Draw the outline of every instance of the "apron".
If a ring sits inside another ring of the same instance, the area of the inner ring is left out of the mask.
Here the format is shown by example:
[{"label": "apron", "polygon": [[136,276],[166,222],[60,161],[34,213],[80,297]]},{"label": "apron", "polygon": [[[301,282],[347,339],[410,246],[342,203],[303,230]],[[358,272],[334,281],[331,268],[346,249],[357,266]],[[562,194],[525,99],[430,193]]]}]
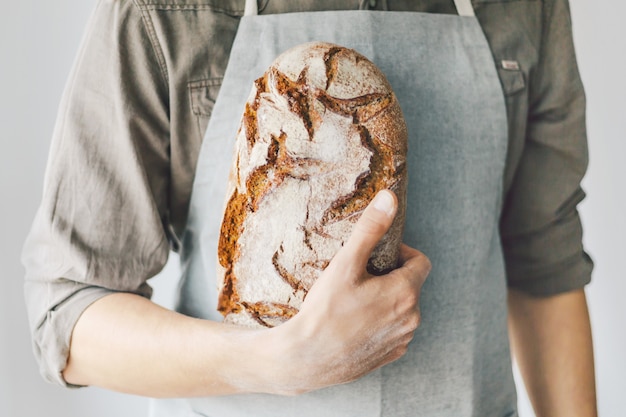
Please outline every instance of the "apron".
[{"label": "apron", "polygon": [[506,282],[498,228],[507,140],[507,121],[503,95],[490,49],[469,0],[456,0],[460,16],[407,12],[367,11],[311,12],[256,16],[256,1],[246,1],[246,15],[241,19],[225,75],[200,152],[181,255],[182,271],[178,310],[186,315],[219,321],[223,319],[216,309],[217,287],[215,280],[218,237],[235,138],[245,103],[253,83],[280,53],[298,44],[315,40],[331,42],[354,49],[372,60],[388,78],[402,107],[409,133],[408,171],[409,177],[404,242],[423,251],[434,265],[421,293],[422,323],[404,357],[354,382],[292,397],[259,394],[152,401],[152,417],[206,416],[211,417],[289,417],[516,416],[516,399],[507,334]]}]

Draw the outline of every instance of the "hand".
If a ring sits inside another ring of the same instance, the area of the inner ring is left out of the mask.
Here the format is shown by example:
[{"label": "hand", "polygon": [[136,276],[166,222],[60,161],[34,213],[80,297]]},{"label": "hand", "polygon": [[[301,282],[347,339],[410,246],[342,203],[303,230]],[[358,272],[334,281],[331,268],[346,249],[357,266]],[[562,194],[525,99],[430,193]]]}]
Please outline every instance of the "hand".
[{"label": "hand", "polygon": [[429,260],[418,251],[404,246],[401,252],[401,267],[384,276],[372,276],[366,273],[366,264],[372,250],[391,224],[397,204],[393,193],[383,191],[365,211],[357,223],[350,239],[338,253],[310,291],[299,313],[285,324],[271,329],[251,329],[188,317],[165,309],[138,295],[125,293],[113,293],[91,304],[80,317],[72,334],[69,359],[63,374],[68,382],[81,385],[94,385],[132,394],[154,397],[187,397],[259,392],[291,395],[354,380],[402,356],[419,322],[418,298],[421,286],[430,269]]},{"label": "hand", "polygon": [[295,394],[355,380],[374,370],[403,356],[420,322],[419,306],[418,302],[422,285],[431,268],[429,260],[420,252],[405,245],[401,249],[401,266],[388,274],[374,277],[366,272],[367,261],[373,249],[392,223],[397,207],[397,200],[391,191],[381,191],[366,209],[358,221],[348,242],[337,254],[308,294],[299,313],[288,322],[272,330],[281,334],[275,339],[281,341],[278,351],[282,365],[278,368],[275,382],[282,381],[285,388],[273,387],[283,394]]}]

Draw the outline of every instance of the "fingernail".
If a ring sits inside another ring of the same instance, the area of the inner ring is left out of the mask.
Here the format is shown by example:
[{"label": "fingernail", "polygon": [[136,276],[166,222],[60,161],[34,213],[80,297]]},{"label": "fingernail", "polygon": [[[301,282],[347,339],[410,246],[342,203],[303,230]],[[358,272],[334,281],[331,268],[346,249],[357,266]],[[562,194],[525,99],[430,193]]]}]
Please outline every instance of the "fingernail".
[{"label": "fingernail", "polygon": [[377,194],[374,199],[372,203],[374,208],[390,216],[394,215],[394,202],[393,198],[388,191],[382,191]]}]

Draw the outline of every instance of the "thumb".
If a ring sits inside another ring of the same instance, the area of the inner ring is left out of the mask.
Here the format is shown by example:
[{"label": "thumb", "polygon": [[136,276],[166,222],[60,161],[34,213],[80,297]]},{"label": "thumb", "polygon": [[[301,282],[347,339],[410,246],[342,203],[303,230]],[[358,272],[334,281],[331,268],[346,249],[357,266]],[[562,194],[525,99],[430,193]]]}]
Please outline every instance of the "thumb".
[{"label": "thumb", "polygon": [[366,208],[361,215],[354,227],[350,237],[342,249],[338,253],[342,258],[345,257],[351,258],[351,262],[365,269],[368,260],[374,248],[390,227],[396,214],[398,201],[394,193],[388,190],[381,190],[375,197]]}]

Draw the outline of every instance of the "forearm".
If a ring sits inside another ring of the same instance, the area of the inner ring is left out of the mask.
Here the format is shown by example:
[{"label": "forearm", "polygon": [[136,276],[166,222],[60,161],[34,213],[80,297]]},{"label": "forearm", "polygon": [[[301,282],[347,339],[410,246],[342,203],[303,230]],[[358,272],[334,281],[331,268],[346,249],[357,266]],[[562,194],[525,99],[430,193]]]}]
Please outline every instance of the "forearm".
[{"label": "forearm", "polygon": [[68,382],[79,385],[94,385],[123,392],[154,397],[180,397],[218,395],[257,391],[269,386],[260,379],[271,375],[270,370],[262,368],[271,363],[272,358],[263,356],[270,350],[267,332],[231,327],[219,323],[191,318],[165,309],[142,297],[131,294],[120,293],[107,296],[94,303],[82,314],[73,331],[69,359],[63,376]]},{"label": "forearm", "polygon": [[519,366],[531,401],[537,417],[552,416],[572,416],[589,417],[597,415],[596,404],[593,351],[590,324],[584,291],[580,290],[549,297],[534,297],[515,290],[509,290],[509,329],[513,352]]},{"label": "forearm", "polygon": [[349,240],[339,251],[308,293],[298,313],[286,323],[272,329],[252,330],[184,316],[162,308],[137,295],[118,293],[103,297],[85,310],[73,330],[69,359],[63,375],[68,382],[80,385],[95,385],[124,392],[156,397],[172,396],[181,397],[217,395],[250,392],[281,394],[296,394],[352,381],[400,357],[405,353],[419,323],[418,301],[422,285],[430,270],[430,261],[418,251],[402,245],[400,255],[400,267],[385,275],[371,276],[365,271],[369,256],[377,243],[391,225],[398,204],[393,194],[385,192],[378,195],[357,221]]}]

